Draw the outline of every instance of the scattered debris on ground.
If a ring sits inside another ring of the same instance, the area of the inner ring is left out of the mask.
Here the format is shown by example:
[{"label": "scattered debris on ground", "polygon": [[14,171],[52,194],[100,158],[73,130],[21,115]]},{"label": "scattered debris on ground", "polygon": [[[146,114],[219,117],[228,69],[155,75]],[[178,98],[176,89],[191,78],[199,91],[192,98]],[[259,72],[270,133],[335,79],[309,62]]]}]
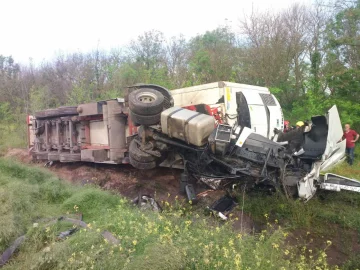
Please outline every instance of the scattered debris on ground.
[{"label": "scattered debris on ground", "polygon": [[139,195],[139,196],[133,199],[132,202],[133,203],[136,205],[138,205],[140,209],[145,210],[152,210],[156,212],[161,212],[162,210],[160,206],[151,196],[147,195]]},{"label": "scattered debris on ground", "polygon": [[70,236],[79,230],[76,227],[62,232],[57,236],[57,240],[62,240]]},{"label": "scattered debris on ground", "polygon": [[[78,231],[79,231],[79,227],[85,228],[91,230],[88,224],[81,220],[83,215],[79,214],[80,219],[70,218],[72,217],[60,216],[62,217],[52,219],[52,220],[41,227],[45,228],[62,221],[70,222],[75,226],[68,230],[59,233],[56,238],[58,241],[66,239]],[[0,268],[4,266],[8,262],[12,256],[18,249],[21,244],[26,240],[26,233],[16,239],[1,255],[0,260]],[[115,237],[111,232],[105,230],[101,234],[108,242],[114,245],[118,245],[121,241]],[[32,224],[34,228],[38,228],[40,224],[36,222]]]},{"label": "scattered debris on ground", "polygon": [[230,213],[235,207],[237,204],[234,198],[232,198],[228,196],[225,196],[221,198],[213,203],[208,209],[213,212],[216,216],[218,216],[223,220],[227,220]]},{"label": "scattered debris on ground", "polygon": [[11,246],[5,250],[2,254],[0,258],[0,268],[4,266],[6,264],[13,254],[23,242],[25,239],[25,235],[23,235],[19,237],[11,244]]}]

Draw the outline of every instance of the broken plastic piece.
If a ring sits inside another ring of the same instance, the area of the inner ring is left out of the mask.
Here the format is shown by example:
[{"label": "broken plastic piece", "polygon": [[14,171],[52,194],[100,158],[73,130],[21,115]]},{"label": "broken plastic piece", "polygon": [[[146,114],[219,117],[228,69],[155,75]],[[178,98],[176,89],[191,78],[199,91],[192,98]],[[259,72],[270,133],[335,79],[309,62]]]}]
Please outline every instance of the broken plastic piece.
[{"label": "broken plastic piece", "polygon": [[11,257],[12,255],[25,239],[25,235],[21,236],[14,241],[12,245],[3,252],[0,258],[0,267],[4,266]]},{"label": "broken plastic piece", "polygon": [[59,240],[64,239],[69,236],[76,232],[78,229],[79,228],[75,228],[68,230],[60,233],[57,238]]},{"label": "broken plastic piece", "polygon": [[220,212],[218,212],[218,215],[221,219],[226,220],[228,219],[227,216],[226,216]]},{"label": "broken plastic piece", "polygon": [[305,152],[303,148],[301,148],[301,149],[293,154],[296,156],[298,156],[304,154]]},{"label": "broken plastic piece", "polygon": [[186,172],[182,172],[184,173],[181,173],[180,178],[180,191],[181,193],[185,193],[186,191],[186,185],[188,185],[189,179],[188,174]]},{"label": "broken plastic piece", "polygon": [[193,204],[197,202],[197,199],[196,195],[195,190],[192,184],[187,184],[185,187],[187,197],[190,202],[191,200],[191,204],[192,202]]},{"label": "broken plastic piece", "polygon": [[151,196],[147,195],[140,195],[131,201],[134,202],[132,203],[139,205],[140,209],[145,210],[149,209],[157,212],[161,212],[162,210],[160,206]]},{"label": "broken plastic piece", "polygon": [[205,177],[200,177],[200,180],[208,186],[214,190],[218,189],[220,187],[222,179],[209,178]]},{"label": "broken plastic piece", "polygon": [[209,209],[213,212],[215,212],[217,216],[224,220],[227,220],[228,218],[227,216],[229,213],[237,204],[234,200],[234,199],[228,196],[224,196],[215,202],[213,204]]},{"label": "broken plastic piece", "polygon": [[49,161],[45,163],[44,166],[45,167],[51,167],[53,165],[53,161]]}]

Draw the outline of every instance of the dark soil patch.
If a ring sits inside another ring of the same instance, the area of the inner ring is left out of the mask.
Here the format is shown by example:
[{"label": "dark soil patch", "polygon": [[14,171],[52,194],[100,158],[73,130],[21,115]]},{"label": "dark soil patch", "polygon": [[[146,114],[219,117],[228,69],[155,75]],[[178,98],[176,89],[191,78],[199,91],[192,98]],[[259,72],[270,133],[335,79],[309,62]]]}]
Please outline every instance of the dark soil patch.
[{"label": "dark soil patch", "polygon": [[325,251],[327,255],[327,260],[330,265],[336,265],[340,266],[347,262],[349,259],[360,252],[360,241],[359,232],[355,230],[351,229],[345,229],[335,224],[329,224],[329,231],[325,234],[319,234],[300,229],[295,230],[291,232],[287,238],[286,243],[293,246],[297,246],[299,248],[299,252],[305,246],[307,250],[307,254],[309,257],[310,253],[308,250],[312,250],[312,255],[316,255],[317,251],[326,249]]},{"label": "dark soil patch", "polygon": [[6,152],[5,157],[10,158],[14,158],[24,163],[30,163],[32,160],[32,158],[28,151],[28,149],[22,148],[11,148]]},{"label": "dark soil patch", "polygon": [[[88,184],[96,184],[106,190],[113,190],[126,197],[132,199],[140,194],[144,194],[152,196],[158,201],[164,201],[173,202],[177,196],[181,200],[186,200],[186,195],[180,192],[180,187],[179,183],[180,175],[182,171],[177,169],[161,168],[157,168],[150,170],[139,170],[134,168],[130,165],[123,165],[101,164],[80,162],[74,163],[66,163],[54,162],[52,166],[48,168],[62,179],[83,185]],[[4,157],[14,158],[24,163],[33,164],[40,167],[44,165],[46,161],[36,161],[34,162],[26,149],[11,149]],[[194,185],[197,193],[203,192],[208,187],[191,181]]]}]

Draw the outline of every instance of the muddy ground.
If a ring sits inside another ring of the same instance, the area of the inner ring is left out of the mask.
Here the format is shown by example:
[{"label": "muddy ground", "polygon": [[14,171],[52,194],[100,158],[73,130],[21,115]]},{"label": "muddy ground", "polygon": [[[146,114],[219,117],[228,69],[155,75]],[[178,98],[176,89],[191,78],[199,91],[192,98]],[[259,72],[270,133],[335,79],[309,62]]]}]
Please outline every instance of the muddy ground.
[{"label": "muddy ground", "polygon": [[[92,183],[98,185],[104,189],[114,191],[128,198],[133,199],[140,194],[144,194],[152,196],[160,203],[165,201],[172,202],[176,199],[187,201],[186,196],[180,192],[179,181],[181,170],[164,168],[158,168],[151,170],[142,171],[134,168],[129,165],[116,165],[85,163],[55,163],[48,169],[63,179],[73,183],[82,184]],[[332,265],[341,265],[347,261],[351,254],[357,254],[360,250],[360,241],[358,231],[347,231],[346,234],[348,239],[344,239],[343,229],[339,228],[331,239],[325,239],[321,236],[312,235],[303,230],[296,230],[290,233],[286,242],[291,245],[305,246],[309,249],[323,249],[326,245],[326,240],[332,240],[332,245],[326,249],[328,263]],[[257,224],[251,217],[251,213],[242,213],[239,206],[237,210],[232,211],[233,217],[238,217],[238,221],[234,221],[234,229],[248,233],[258,232],[264,228],[264,224]],[[218,199],[225,195],[225,191],[212,191],[203,184],[193,182],[197,193],[200,193],[199,200],[199,204],[205,208],[210,205]],[[39,167],[43,167],[46,162],[33,162],[26,149],[10,149],[4,157],[14,158],[24,163]]]},{"label": "muddy ground", "polygon": [[[107,190],[113,190],[126,197],[133,198],[140,193],[149,195],[157,198],[157,200],[172,200],[177,196],[183,197],[179,192],[179,178],[181,171],[176,169],[158,168],[151,170],[138,170],[129,165],[119,165],[101,164],[77,162],[78,163],[65,163],[55,162],[48,169],[53,172],[61,178],[70,182],[80,184],[96,184]],[[44,166],[46,162],[38,161],[33,162],[26,149],[10,149],[4,157],[15,158],[25,163],[40,167]]]}]

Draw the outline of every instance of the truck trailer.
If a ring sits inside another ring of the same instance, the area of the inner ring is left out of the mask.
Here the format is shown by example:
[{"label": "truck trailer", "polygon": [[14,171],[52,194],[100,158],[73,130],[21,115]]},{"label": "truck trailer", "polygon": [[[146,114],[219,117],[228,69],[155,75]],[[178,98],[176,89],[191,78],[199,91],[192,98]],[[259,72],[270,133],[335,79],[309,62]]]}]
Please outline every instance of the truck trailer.
[{"label": "truck trailer", "polygon": [[342,136],[342,127],[336,106],[332,107],[325,115],[312,117],[304,135],[300,149],[288,149],[289,142],[277,142],[276,130],[284,130],[284,119],[280,104],[268,88],[220,81],[213,83],[169,91],[165,88],[157,85],[139,84],[127,88],[123,98],[93,102],[71,107],[62,107],[40,111],[28,117],[29,135],[29,145],[33,159],[54,162],[87,162],[117,164],[129,164],[138,169],[152,169],[158,166],[176,168],[184,170],[181,181],[185,182],[190,178],[194,178],[215,189],[223,187],[231,183],[245,184],[249,186],[263,185],[282,189],[287,196],[297,196],[306,201],[312,197],[318,188],[337,191],[347,189],[360,192],[360,181],[331,174],[320,174],[345,159],[345,141],[339,141]]}]

